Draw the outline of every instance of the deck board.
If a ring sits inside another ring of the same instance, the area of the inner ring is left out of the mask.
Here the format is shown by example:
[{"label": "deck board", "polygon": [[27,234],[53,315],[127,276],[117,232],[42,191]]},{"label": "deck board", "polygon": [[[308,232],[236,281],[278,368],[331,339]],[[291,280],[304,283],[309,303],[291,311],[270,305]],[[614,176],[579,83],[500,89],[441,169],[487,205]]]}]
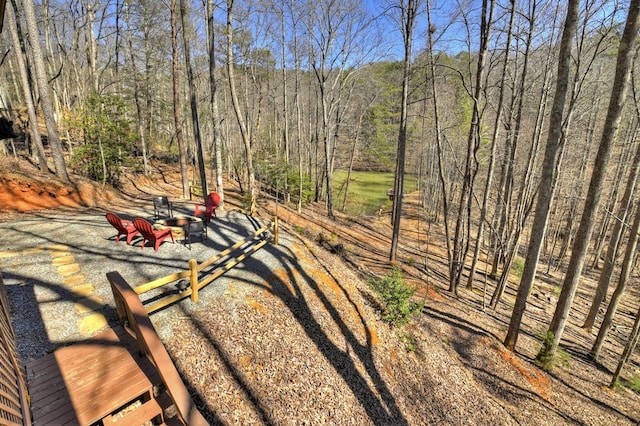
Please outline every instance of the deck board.
[{"label": "deck board", "polygon": [[136,341],[119,325],[86,341],[60,348],[45,357],[27,365],[27,376],[31,395],[33,419],[34,425],[63,424],[73,424],[88,425],[99,420],[114,410],[145,394],[149,395],[154,384],[159,384],[159,376],[147,358],[138,355]]}]

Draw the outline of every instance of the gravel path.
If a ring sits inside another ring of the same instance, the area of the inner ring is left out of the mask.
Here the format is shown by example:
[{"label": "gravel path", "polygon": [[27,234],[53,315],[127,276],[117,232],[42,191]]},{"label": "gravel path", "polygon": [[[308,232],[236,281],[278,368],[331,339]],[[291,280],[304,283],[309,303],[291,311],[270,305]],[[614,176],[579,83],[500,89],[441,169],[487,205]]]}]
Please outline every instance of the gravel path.
[{"label": "gravel path", "polygon": [[[172,245],[170,238],[164,242],[157,253],[150,247],[140,248],[140,240],[137,236],[129,247],[123,240],[116,244],[114,239],[115,231],[106,220],[103,211],[96,210],[72,215],[53,212],[32,213],[1,224],[0,265],[11,303],[20,355],[25,362],[43,355],[59,346],[89,337],[116,323],[114,304],[106,275],[110,271],[117,271],[134,287],[141,284],[188,268],[188,260],[193,258],[201,262],[214,256],[235,242],[250,237],[261,224],[236,211],[222,212],[209,224],[206,242],[193,242],[190,249],[179,241]],[[243,271],[241,266],[224,275],[206,288],[200,296],[205,299],[224,292],[229,280]],[[148,212],[134,210],[118,213],[123,218],[130,219],[136,216],[148,217]],[[161,312],[151,317],[160,332],[165,315]],[[178,207],[174,215],[187,215],[191,212],[189,204],[182,208]],[[262,256],[259,250],[254,256]]]}]

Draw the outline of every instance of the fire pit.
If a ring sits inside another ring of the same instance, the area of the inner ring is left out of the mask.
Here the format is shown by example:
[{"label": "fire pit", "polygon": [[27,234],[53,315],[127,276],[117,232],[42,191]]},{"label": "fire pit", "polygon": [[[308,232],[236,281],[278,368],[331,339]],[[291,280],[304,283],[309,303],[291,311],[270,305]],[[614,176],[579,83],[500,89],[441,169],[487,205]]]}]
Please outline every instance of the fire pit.
[{"label": "fire pit", "polygon": [[182,217],[176,217],[164,219],[158,221],[154,223],[154,229],[160,230],[168,228],[171,228],[174,238],[179,239],[185,239],[189,228],[189,224],[195,223],[202,222],[202,219],[194,217],[188,216],[184,216]]}]

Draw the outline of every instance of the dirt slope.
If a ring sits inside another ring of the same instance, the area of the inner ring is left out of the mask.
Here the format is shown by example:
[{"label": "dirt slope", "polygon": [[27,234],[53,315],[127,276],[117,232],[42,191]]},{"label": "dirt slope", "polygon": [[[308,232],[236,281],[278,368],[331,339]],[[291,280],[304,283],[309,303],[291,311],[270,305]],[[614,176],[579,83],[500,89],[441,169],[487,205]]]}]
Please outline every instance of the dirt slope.
[{"label": "dirt slope", "polygon": [[[551,316],[559,276],[550,276],[536,286],[516,354],[505,351],[500,343],[506,328],[514,291],[511,287],[496,311],[483,308],[494,282],[477,282],[474,291],[463,290],[458,300],[446,293],[446,257],[440,229],[419,216],[416,200],[408,197],[399,256],[406,276],[425,303],[424,314],[405,330],[391,329],[379,320],[378,302],[361,279],[372,275],[381,276],[386,273],[390,231],[387,217],[327,219],[322,205],[309,205],[302,213],[262,198],[260,214],[269,217],[276,212],[291,240],[291,258],[302,267],[302,275],[285,266],[261,274],[263,291],[246,293],[239,287],[194,316],[199,322],[178,321],[171,334],[163,338],[194,391],[201,397],[201,406],[213,422],[225,424],[322,424],[588,424],[635,424],[640,416],[640,396],[628,391],[609,391],[606,387],[625,336],[619,332],[610,341],[601,365],[594,365],[582,357],[592,339],[577,328],[588,296],[589,279],[579,294],[564,344],[570,356],[569,364],[550,374],[539,371],[531,361],[537,348],[536,337]],[[12,163],[0,169],[0,222],[19,219],[20,213],[41,208],[71,209],[125,205],[159,190],[180,196],[176,172],[144,178],[124,178],[120,192],[75,177],[73,185],[63,184],[22,164]],[[227,193],[227,209],[241,205],[233,186]],[[415,352],[405,351],[407,335],[415,341]],[[623,330],[631,319],[627,316],[617,325]],[[629,304],[622,310],[632,311]]]}]

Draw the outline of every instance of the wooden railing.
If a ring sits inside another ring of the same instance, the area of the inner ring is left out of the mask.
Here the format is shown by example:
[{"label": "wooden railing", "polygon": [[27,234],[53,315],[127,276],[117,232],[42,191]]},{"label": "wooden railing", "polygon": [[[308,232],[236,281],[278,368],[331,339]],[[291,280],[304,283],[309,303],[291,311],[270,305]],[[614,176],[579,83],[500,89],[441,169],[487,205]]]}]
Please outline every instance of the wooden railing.
[{"label": "wooden railing", "polygon": [[134,333],[140,353],[148,357],[156,368],[164,383],[171,398],[175,404],[183,423],[190,426],[205,426],[209,424],[198,410],[191,397],[163,344],[155,330],[138,296],[117,271],[107,273],[107,278],[111,286],[120,322]]},{"label": "wooden railing", "polygon": [[[273,230],[273,241],[277,245],[278,235],[278,223],[277,216],[273,222],[260,228],[251,236],[235,243],[215,256],[201,263],[194,259],[188,260],[188,269],[162,277],[147,283],[138,286],[133,290],[139,295],[143,294],[173,282],[185,279],[189,279],[189,287],[170,296],[165,297],[154,303],[144,307],[149,314],[190,296],[192,302],[198,303],[200,290],[253,254],[269,242],[265,235],[268,231]],[[200,273],[236,250],[251,242],[255,243],[249,249],[238,256],[229,260],[213,272],[200,279]]]},{"label": "wooden railing", "polygon": [[8,299],[2,277],[0,272],[0,379],[0,425],[32,425],[28,405],[28,395],[24,373],[19,360],[15,335],[11,323]]}]

